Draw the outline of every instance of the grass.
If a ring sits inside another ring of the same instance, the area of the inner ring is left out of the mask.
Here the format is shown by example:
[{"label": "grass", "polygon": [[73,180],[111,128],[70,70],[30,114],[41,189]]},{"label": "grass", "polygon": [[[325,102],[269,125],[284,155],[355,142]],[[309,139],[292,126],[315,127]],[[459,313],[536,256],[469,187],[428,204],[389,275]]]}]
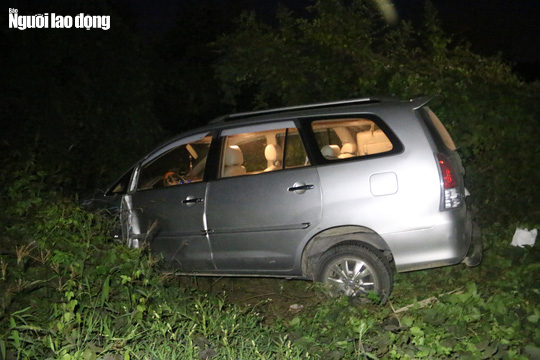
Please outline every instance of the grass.
[{"label": "grass", "polygon": [[71,200],[35,188],[32,182],[22,179],[20,183],[4,187],[0,262],[0,358],[5,359],[210,359],[489,359],[540,359],[540,310],[539,247],[521,249],[510,247],[513,227],[492,224],[484,230],[485,256],[483,264],[473,270],[462,265],[397,275],[393,294],[387,305],[353,304],[346,298],[336,299],[326,298],[319,285],[309,282],[277,279],[199,278],[164,276],[159,269],[159,263],[145,250],[128,249],[109,240],[108,233],[113,221],[100,214],[84,212]]}]

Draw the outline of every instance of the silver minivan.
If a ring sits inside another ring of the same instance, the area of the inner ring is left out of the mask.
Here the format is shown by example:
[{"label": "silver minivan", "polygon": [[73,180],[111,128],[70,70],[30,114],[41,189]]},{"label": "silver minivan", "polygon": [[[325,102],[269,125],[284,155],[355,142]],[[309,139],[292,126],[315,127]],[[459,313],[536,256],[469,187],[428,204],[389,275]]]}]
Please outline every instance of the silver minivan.
[{"label": "silver minivan", "polygon": [[384,303],[392,291],[394,273],[457,264],[477,265],[481,259],[481,245],[471,237],[471,222],[465,202],[464,171],[454,143],[442,123],[427,105],[429,98],[408,100],[367,98],[227,115],[168,141],[143,158],[111,187],[106,196],[121,196],[122,237],[129,247],[148,245],[154,254],[162,256],[167,270],[182,274],[233,276],[265,276],[310,279],[328,284],[331,293],[352,296],[375,293]]}]

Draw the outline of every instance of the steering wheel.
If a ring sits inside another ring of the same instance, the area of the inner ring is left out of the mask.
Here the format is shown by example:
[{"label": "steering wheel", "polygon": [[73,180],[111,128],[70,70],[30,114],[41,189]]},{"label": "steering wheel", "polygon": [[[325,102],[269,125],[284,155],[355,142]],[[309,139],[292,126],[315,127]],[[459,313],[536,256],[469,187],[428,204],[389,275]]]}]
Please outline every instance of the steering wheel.
[{"label": "steering wheel", "polygon": [[189,182],[186,178],[179,174],[171,171],[169,171],[164,175],[163,180],[163,184],[165,187],[178,185],[181,184],[189,183]]}]

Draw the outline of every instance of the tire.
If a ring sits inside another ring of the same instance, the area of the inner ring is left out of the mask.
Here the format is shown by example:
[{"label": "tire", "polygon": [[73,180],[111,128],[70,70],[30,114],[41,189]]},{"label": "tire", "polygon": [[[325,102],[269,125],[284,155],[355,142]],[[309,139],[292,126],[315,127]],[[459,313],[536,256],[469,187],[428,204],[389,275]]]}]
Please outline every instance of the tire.
[{"label": "tire", "polygon": [[368,245],[338,245],[328,250],[322,255],[317,264],[315,280],[323,283],[329,285],[329,292],[331,296],[365,297],[371,294],[376,294],[380,303],[385,304],[391,293],[393,286],[393,272],[386,258],[377,250]]}]

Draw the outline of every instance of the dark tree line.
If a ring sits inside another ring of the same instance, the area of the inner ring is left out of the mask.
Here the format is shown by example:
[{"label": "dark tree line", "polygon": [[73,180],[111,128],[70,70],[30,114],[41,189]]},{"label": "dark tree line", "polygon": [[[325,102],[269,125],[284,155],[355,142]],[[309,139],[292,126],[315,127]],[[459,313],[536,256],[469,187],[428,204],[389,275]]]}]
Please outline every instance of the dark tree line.
[{"label": "dark tree line", "polygon": [[536,184],[539,173],[536,163],[540,154],[540,144],[537,140],[540,130],[540,90],[539,83],[523,83],[499,57],[486,57],[475,54],[467,44],[456,40],[442,31],[435,11],[428,1],[426,5],[423,24],[417,27],[403,21],[396,26],[386,26],[372,2],[362,0],[347,2],[336,0],[320,0],[311,9],[310,18],[297,18],[284,8],[278,16],[278,25],[273,27],[260,22],[252,15],[244,15],[234,33],[220,39],[218,44],[223,54],[215,68],[226,101],[236,104],[249,98],[246,108],[261,108],[278,105],[290,105],[315,101],[324,101],[377,94],[393,94],[405,99],[420,95],[441,95],[440,100],[432,105],[456,140],[467,170],[466,179],[467,185],[474,194],[472,202],[484,220],[519,221],[534,221],[539,215],[538,200],[540,193]]},{"label": "dark tree line", "polygon": [[18,30],[2,28],[0,65],[0,115],[4,125],[0,134],[4,168],[33,159],[49,174],[53,186],[60,186],[70,192],[87,192],[112,180],[157,143],[174,133],[203,124],[219,114],[269,107],[386,94],[407,98],[420,95],[442,95],[433,107],[448,127],[458,144],[467,169],[467,183],[474,195],[474,204],[485,218],[503,221],[531,221],[538,216],[538,179],[539,83],[523,83],[500,58],[476,55],[468,46],[443,32],[432,7],[427,3],[423,25],[419,26],[406,22],[388,26],[370,0],[318,0],[304,17],[282,7],[273,22],[263,22],[254,13],[242,12],[248,3],[234,2],[235,8],[216,0],[188,2],[180,14],[174,28],[151,39],[142,38],[123,8],[114,1],[98,0],[91,3],[66,3],[61,7],[45,2],[36,2],[24,10],[27,14],[53,12],[75,15],[80,12],[111,15],[111,30]]},{"label": "dark tree line", "polygon": [[3,84],[0,95],[3,103],[0,115],[3,119],[2,144],[4,154],[19,156],[19,160],[24,162],[32,155],[60,185],[69,191],[81,191],[106,181],[115,176],[132,161],[151,146],[163,132],[152,110],[152,80],[149,72],[150,60],[144,45],[134,36],[131,30],[105,1],[95,1],[90,7],[83,4],[39,4],[26,8],[20,7],[19,12],[25,14],[53,12],[65,15],[75,15],[81,12],[97,14],[111,14],[112,25],[110,30],[93,29],[89,31],[82,29],[28,29],[23,31],[4,28],[0,72]]}]

